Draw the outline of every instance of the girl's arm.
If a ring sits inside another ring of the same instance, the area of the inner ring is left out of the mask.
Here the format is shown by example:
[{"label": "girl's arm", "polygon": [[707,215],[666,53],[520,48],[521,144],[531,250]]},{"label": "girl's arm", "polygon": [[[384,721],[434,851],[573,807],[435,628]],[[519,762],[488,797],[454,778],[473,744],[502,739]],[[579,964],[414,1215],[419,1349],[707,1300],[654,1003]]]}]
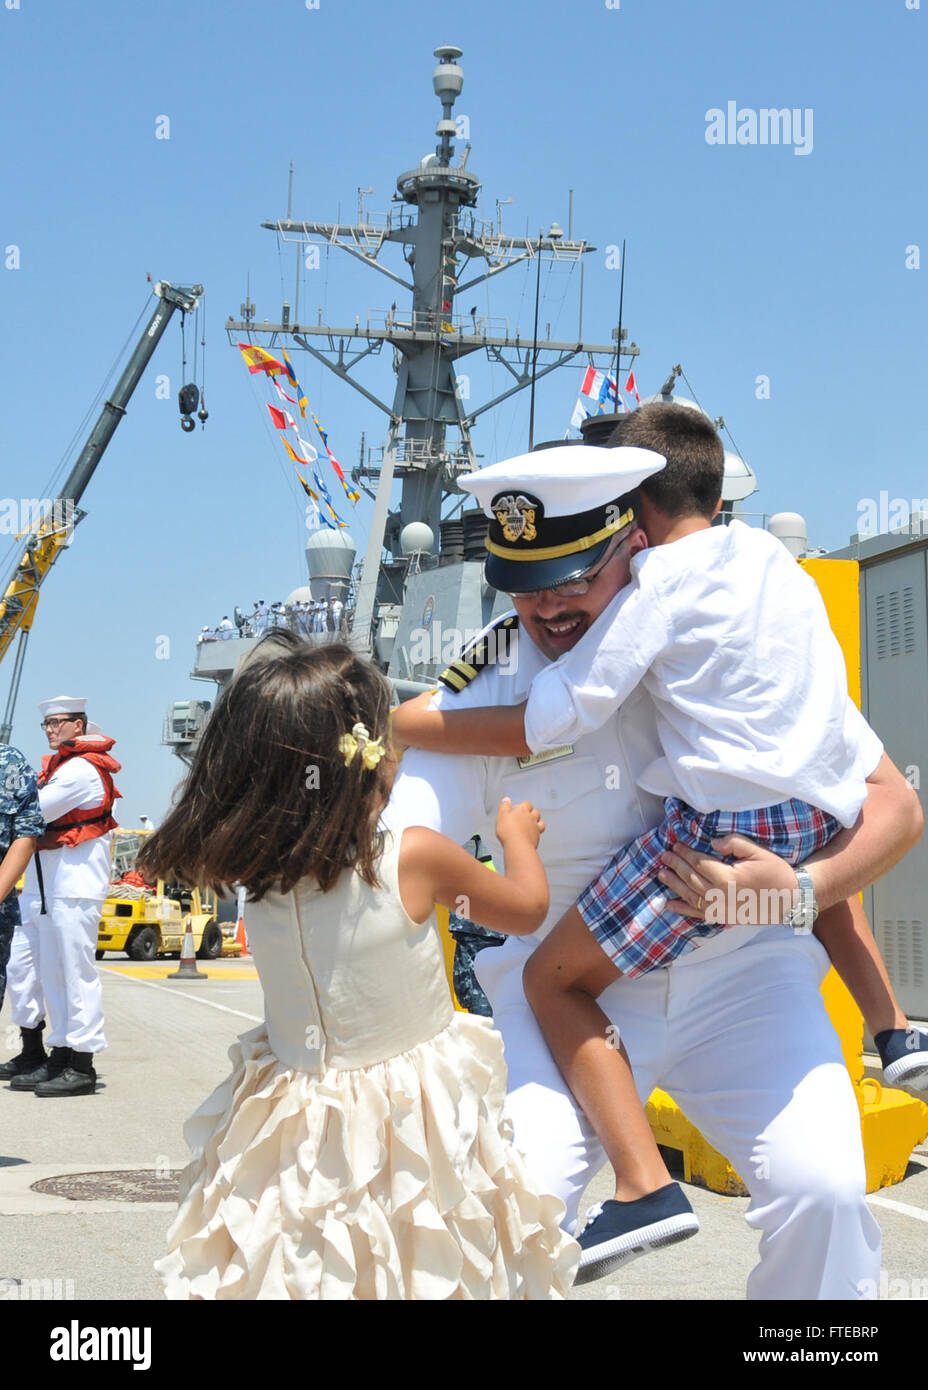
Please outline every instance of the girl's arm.
[{"label": "girl's arm", "polygon": [[392,721],[394,743],[397,747],[410,746],[433,751],[491,756],[528,756],[531,751],[525,741],[524,720],[525,704],[500,707],[481,707],[457,710],[430,709],[431,692],[426,693],[402,704],[393,712]]},{"label": "girl's arm", "polygon": [[403,832],[398,869],[400,896],[405,909],[416,922],[424,922],[436,903],[494,930],[513,935],[526,935],[538,930],[548,913],[549,897],[546,877],[536,848],[544,826],[539,813],[528,801],[513,807],[508,797],[500,805],[495,834],[504,848],[505,874],[495,873],[445,837],[422,826],[409,827]]}]

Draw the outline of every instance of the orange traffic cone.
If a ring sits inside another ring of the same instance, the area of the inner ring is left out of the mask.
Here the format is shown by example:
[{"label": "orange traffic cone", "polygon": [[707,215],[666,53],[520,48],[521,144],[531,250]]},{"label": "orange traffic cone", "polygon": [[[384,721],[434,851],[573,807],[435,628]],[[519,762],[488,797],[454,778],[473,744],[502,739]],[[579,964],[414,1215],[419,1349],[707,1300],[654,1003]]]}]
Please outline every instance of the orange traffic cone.
[{"label": "orange traffic cone", "polygon": [[241,957],[250,956],[248,945],[243,915],[238,917],[237,931],[234,939],[236,944],[241,945]]},{"label": "orange traffic cone", "polygon": [[186,926],[178,971],[170,973],[166,978],[173,979],[203,980],[208,979],[208,975],[204,972],[199,971],[196,964],[196,956],[191,921],[188,916]]}]

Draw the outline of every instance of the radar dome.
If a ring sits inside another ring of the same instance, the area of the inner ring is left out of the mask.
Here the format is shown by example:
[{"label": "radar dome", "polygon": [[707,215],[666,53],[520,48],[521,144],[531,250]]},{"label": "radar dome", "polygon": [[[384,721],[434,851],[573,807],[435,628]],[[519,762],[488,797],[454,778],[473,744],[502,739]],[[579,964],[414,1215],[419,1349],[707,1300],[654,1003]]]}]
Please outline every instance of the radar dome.
[{"label": "radar dome", "polygon": [[404,555],[409,555],[419,552],[429,553],[433,552],[435,543],[435,536],[430,526],[423,522],[412,522],[404,526],[399,537],[400,547]]},{"label": "radar dome", "polygon": [[781,512],[769,517],[768,530],[782,542],[794,558],[799,558],[807,552],[807,531],[806,522],[802,515],[792,512]]},{"label": "radar dome", "polygon": [[641,406],[654,403],[675,405],[694,410],[708,418],[705,411],[701,409],[695,401],[677,394],[654,394],[642,399]]},{"label": "radar dome", "polygon": [[295,603],[311,602],[313,598],[311,589],[308,585],[296,588],[289,594],[285,601],[285,605],[289,606]]},{"label": "radar dome", "polygon": [[313,597],[317,599],[335,596],[343,597],[347,592],[356,552],[355,543],[346,530],[336,531],[326,528],[313,533],[306,544],[305,553]]}]

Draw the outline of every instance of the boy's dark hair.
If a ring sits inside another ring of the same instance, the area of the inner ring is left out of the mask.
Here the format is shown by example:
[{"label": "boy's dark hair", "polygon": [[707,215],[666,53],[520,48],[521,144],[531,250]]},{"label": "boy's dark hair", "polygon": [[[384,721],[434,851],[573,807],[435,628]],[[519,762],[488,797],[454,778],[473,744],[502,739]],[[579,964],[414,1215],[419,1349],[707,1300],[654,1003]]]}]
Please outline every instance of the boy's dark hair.
[{"label": "boy's dark hair", "polygon": [[139,854],[137,868],[151,880],[161,878],[214,887],[219,893],[238,881],[256,902],[272,889],[286,893],[302,878],[311,874],[325,893],[345,869],[354,868],[369,885],[378,886],[375,865],[382,846],[377,824],[388,794],[394,763],[387,757],[374,769],[366,770],[359,751],[347,767],[337,743],[358,722],[389,748],[390,688],[381,673],[342,642],[314,646],[289,631],[279,630],[265,638],[218,698],[176,806]]},{"label": "boy's dark hair", "polygon": [[622,445],[646,448],[664,455],[667,460],[666,468],[641,482],[640,491],[661,512],[671,517],[701,515],[711,519],[721,495],[724,467],[724,451],[721,439],[711,422],[699,411],[678,405],[656,402],[641,406],[618,423],[608,441],[608,448]]}]

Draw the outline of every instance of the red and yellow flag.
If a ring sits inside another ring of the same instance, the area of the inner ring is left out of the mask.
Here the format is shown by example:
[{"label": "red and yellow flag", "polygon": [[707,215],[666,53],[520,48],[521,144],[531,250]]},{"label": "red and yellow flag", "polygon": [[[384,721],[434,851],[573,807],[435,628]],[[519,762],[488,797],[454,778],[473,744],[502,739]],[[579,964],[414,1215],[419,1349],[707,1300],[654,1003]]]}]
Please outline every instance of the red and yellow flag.
[{"label": "red and yellow flag", "polygon": [[267,350],[252,344],[241,343],[237,345],[241,351],[251,373],[263,372],[270,376],[282,374],[287,374],[287,368]]}]

